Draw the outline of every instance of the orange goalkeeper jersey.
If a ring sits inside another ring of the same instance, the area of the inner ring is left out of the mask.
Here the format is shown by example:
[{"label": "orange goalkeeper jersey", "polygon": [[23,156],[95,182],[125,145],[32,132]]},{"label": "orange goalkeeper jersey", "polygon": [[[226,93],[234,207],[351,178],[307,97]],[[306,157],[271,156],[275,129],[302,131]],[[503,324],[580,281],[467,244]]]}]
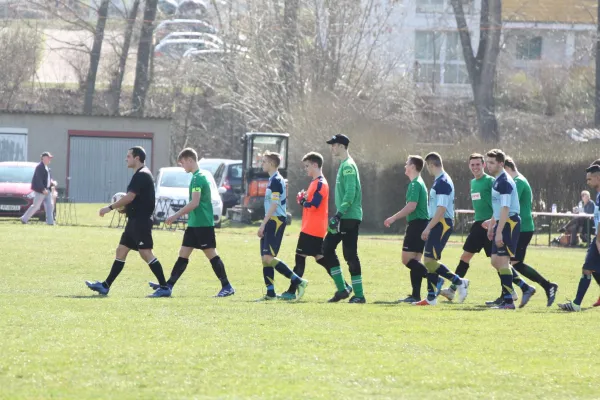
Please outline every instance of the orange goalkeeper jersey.
[{"label": "orange goalkeeper jersey", "polygon": [[307,191],[307,200],[304,204],[303,209],[301,232],[316,237],[322,238],[326,235],[328,222],[328,211],[329,187],[326,179],[322,175],[311,182]]}]

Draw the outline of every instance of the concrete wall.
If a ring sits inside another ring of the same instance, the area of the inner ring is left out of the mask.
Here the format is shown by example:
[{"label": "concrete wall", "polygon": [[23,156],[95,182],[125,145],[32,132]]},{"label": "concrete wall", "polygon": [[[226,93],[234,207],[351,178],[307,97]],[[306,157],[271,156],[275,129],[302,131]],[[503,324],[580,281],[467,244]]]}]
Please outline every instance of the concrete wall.
[{"label": "concrete wall", "polygon": [[[143,119],[123,117],[101,117],[83,116],[7,113],[0,112],[0,128],[24,128],[28,130],[27,160],[38,162],[43,151],[50,151],[54,156],[51,166],[54,178],[58,181],[59,188],[64,188],[66,184],[68,159],[67,153],[69,137],[68,130],[128,132],[144,132],[153,134],[153,159],[151,167],[154,174],[159,168],[170,165],[170,150],[171,144],[170,119]],[[123,154],[123,168],[126,168],[125,159],[126,154]],[[95,160],[89,160],[91,167]]]}]

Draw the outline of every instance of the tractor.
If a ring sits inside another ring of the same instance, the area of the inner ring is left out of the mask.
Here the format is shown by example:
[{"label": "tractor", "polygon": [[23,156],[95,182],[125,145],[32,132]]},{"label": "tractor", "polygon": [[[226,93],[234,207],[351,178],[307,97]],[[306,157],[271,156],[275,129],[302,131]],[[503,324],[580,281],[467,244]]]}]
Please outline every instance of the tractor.
[{"label": "tractor", "polygon": [[[228,210],[228,216],[230,220],[248,224],[263,219],[265,215],[264,204],[264,198],[269,178],[268,174],[262,171],[262,162],[263,154],[267,151],[275,152],[280,154],[282,158],[279,171],[286,180],[286,192],[287,190],[288,148],[289,138],[289,134],[285,133],[273,133],[249,132],[242,137],[243,153],[243,163],[242,196],[239,205]],[[288,213],[287,218],[288,224],[291,223],[291,214]],[[289,203],[289,191],[288,193],[288,205]]]}]

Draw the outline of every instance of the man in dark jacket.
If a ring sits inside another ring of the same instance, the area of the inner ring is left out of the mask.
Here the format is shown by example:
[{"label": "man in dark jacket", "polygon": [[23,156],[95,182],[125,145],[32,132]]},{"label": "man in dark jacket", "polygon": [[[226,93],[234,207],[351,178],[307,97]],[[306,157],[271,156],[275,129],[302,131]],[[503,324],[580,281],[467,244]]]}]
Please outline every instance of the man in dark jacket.
[{"label": "man in dark jacket", "polygon": [[29,220],[40,208],[43,202],[46,215],[46,223],[49,225],[54,225],[53,204],[52,200],[51,185],[52,181],[49,167],[48,167],[53,157],[48,151],[41,154],[41,161],[36,168],[32,179],[31,188],[35,193],[33,204],[32,204],[21,218],[22,224],[27,224]]}]

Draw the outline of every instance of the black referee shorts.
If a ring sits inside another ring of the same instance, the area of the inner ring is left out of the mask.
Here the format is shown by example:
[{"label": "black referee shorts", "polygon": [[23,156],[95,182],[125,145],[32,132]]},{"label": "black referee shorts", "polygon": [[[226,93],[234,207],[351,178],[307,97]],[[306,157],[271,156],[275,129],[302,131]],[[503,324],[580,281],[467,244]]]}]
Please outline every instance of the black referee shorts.
[{"label": "black referee shorts", "polygon": [[472,225],[469,233],[463,246],[463,251],[474,254],[479,253],[483,249],[487,257],[491,256],[492,245],[492,241],[488,239],[487,233],[487,229],[482,226],[483,221],[475,221]]},{"label": "black referee shorts", "polygon": [[152,231],[153,223],[150,218],[129,218],[120,240],[120,244],[132,250],[137,251],[141,249],[153,249],[153,244]]}]

